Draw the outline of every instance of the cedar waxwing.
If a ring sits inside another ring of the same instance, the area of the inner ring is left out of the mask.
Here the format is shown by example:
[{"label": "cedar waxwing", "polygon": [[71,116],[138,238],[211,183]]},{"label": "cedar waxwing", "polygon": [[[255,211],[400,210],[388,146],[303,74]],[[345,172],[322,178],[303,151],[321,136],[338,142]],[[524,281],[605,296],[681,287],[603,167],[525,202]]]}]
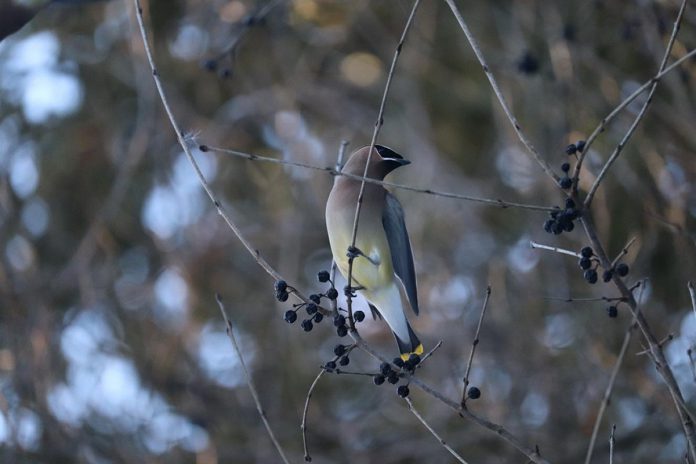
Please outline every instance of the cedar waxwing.
[{"label": "cedar waxwing", "polygon": [[[397,198],[380,185],[365,183],[363,201],[356,238],[355,246],[363,255],[354,258],[352,272],[352,285],[366,298],[373,313],[381,316],[387,323],[395,336],[402,358],[406,361],[411,353],[423,354],[423,346],[413,331],[406,317],[406,306],[410,306],[417,316],[419,311],[413,258],[409,238],[405,226],[403,209]],[[362,181],[340,176],[336,180],[329,196],[326,207],[326,224],[333,256],[338,268],[344,277],[348,277],[349,263],[347,252],[351,244],[356,207]],[[370,159],[366,177],[381,180],[393,170],[410,162],[387,147],[376,145]],[[360,176],[364,174],[370,148],[364,147],[352,153],[343,169],[344,173]]]}]

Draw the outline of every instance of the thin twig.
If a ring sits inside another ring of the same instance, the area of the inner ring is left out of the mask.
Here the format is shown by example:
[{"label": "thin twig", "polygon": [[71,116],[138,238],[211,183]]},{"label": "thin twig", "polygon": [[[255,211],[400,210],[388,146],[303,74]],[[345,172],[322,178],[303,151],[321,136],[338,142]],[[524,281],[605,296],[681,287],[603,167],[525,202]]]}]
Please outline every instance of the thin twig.
[{"label": "thin twig", "polygon": [[348,173],[342,172],[337,168],[323,167],[300,162],[291,161],[243,152],[237,150],[201,145],[198,147],[203,151],[211,151],[231,155],[253,161],[265,162],[306,169],[324,172],[334,176],[342,176],[359,181],[363,181],[371,184],[409,191],[439,197],[456,199],[486,204],[502,208],[514,208],[548,212],[556,211],[557,208],[546,206],[526,204],[497,199],[486,198],[435,190],[427,188],[420,188],[361,176]]},{"label": "thin twig", "polygon": [[613,464],[614,451],[615,441],[615,437],[616,425],[612,423],[611,433],[610,431],[609,446],[610,447],[609,454],[609,464]]},{"label": "thin twig", "polygon": [[[218,213],[245,248],[262,268],[275,280],[281,280],[281,276],[261,255],[258,249],[254,248],[251,243],[242,233],[240,229],[224,210],[221,203],[216,197],[204,176],[178,123],[172,111],[156,66],[144,23],[143,10],[139,0],[133,0],[136,11],[136,17],[153,78],[162,103],[171,125],[175,132],[178,141],[193,168],[200,183]],[[289,289],[298,299],[306,303],[312,302],[304,295],[294,287]],[[331,310],[318,306],[319,311],[326,315],[332,314]]]},{"label": "thin twig", "polygon": [[310,400],[315,388],[319,381],[326,371],[323,367],[312,383],[308,391],[305,401],[302,418],[301,424],[300,426],[302,434],[304,453],[304,459],[307,463],[313,461],[309,452],[306,432],[307,428],[307,417],[309,406]]},{"label": "thin twig", "polygon": [[666,75],[694,56],[696,56],[696,49],[693,49],[687,53],[653,77],[647,81],[626,98],[605,117],[600,122],[588,138],[581,154],[575,166],[573,173],[573,197],[577,192],[577,180],[584,161],[590,150],[589,149],[598,136],[604,131],[609,123],[622,111],[639,96],[648,89],[655,83],[660,80]]},{"label": "thin twig", "polygon": [[[638,325],[645,339],[648,343],[655,366],[665,383],[675,404],[687,441],[690,453],[696,457],[696,429],[692,415],[686,406],[679,386],[664,353],[657,340],[648,322],[638,309],[638,304],[632,292],[615,272],[612,279],[618,290],[626,299],[626,303],[631,310]],[[585,214],[580,219],[594,251],[603,267],[608,269],[611,264],[596,231],[593,220],[590,214]]]},{"label": "thin twig", "polygon": [[[379,133],[383,124],[383,118],[387,99],[396,67],[397,62],[405,42],[406,37],[414,19],[420,0],[415,0],[409,16],[403,30],[398,44],[395,50],[388,74],[381,100],[377,119],[375,123],[369,150],[362,177],[367,177],[370,162]],[[361,212],[366,181],[362,180],[356,204],[351,240],[351,249],[355,248],[360,215]],[[352,291],[347,291],[347,303],[349,328],[354,331],[355,325],[352,308]],[[350,257],[348,263],[347,283],[349,290],[353,284],[352,278],[354,258]]]},{"label": "thin twig", "polygon": [[[584,202],[585,209],[589,207],[599,186],[613,164],[619,156],[640,122],[646,113],[657,87],[658,82],[656,79],[652,84],[648,97],[641,109],[626,133],[609,158],[604,165],[591,187]],[[686,6],[688,0],[683,0],[676,19],[674,23],[673,30],[657,74],[661,73],[665,68],[678,33]]]},{"label": "thin twig", "polygon": [[426,428],[439,442],[457,461],[463,464],[467,464],[467,462],[448,444],[437,433],[428,423],[415,408],[410,398],[404,398],[407,404],[409,409],[414,415]]},{"label": "thin twig", "polygon": [[[671,333],[664,338],[659,342],[659,346],[662,347],[668,342],[673,340],[675,336]],[[650,350],[649,348],[638,352],[634,355],[639,356],[649,354],[650,354]]]},{"label": "thin twig", "polygon": [[555,252],[572,256],[579,258],[582,258],[582,255],[579,253],[571,251],[566,249],[540,244],[534,241],[530,241],[531,248],[536,249],[541,249]]},{"label": "thin twig", "polygon": [[613,269],[620,260],[627,254],[629,249],[632,245],[637,239],[637,237],[632,237],[629,241],[623,248],[619,254],[614,259],[611,264],[611,268]]},{"label": "thin twig", "polygon": [[441,339],[428,353],[424,355],[421,361],[416,367],[417,368],[421,368],[424,362],[431,356],[441,347],[443,343]]},{"label": "thin twig", "polygon": [[459,9],[454,2],[454,0],[445,0],[459,24],[475,54],[496,96],[513,128],[519,139],[524,145],[542,169],[554,182],[558,182],[559,177],[534,147],[522,130],[520,125],[506,102],[504,97],[490,68],[486,62],[478,44],[463,18]]},{"label": "thin twig", "polygon": [[476,349],[479,343],[479,336],[485,314],[487,309],[488,303],[491,293],[491,288],[489,284],[486,290],[486,294],[480,314],[475,334],[467,364],[463,380],[463,389],[461,401],[462,408],[466,408],[467,390],[469,383],[469,376]]},{"label": "thin twig", "polygon": [[[541,457],[537,449],[533,449],[527,446],[518,438],[504,427],[481,417],[467,409],[461,407],[461,405],[445,396],[422,381],[417,377],[410,375],[405,375],[410,384],[415,386],[425,393],[438,400],[443,404],[458,414],[460,417],[468,419],[500,437],[526,456],[531,461],[536,464],[551,464]],[[378,361],[384,363],[390,364],[392,368],[396,371],[400,369],[388,361],[386,357],[382,355],[375,350],[354,330],[350,330],[349,334],[358,347]]]},{"label": "thin twig", "polygon": [[216,299],[226,326],[226,331],[235,352],[239,359],[246,382],[254,401],[256,408],[275,447],[285,464],[289,464],[284,451],[277,439],[271,427],[260,401],[259,396],[247,367],[233,331],[232,325],[226,311],[220,295],[216,293]]},{"label": "thin twig", "polygon": [[[586,455],[585,464],[589,464],[591,460],[599,430],[605,411],[609,403],[618,373],[621,367],[631,341],[636,324],[636,317],[634,316],[626,331],[620,351],[613,368],[598,412],[596,417]],[[638,301],[642,300],[642,294],[645,287],[646,286],[642,285]]]},{"label": "thin twig", "polygon": [[625,297],[605,297],[583,298],[563,297],[547,296],[542,297],[547,300],[556,301],[560,301],[569,303],[574,302],[596,302],[600,301],[609,302],[613,302],[626,301]]},{"label": "thin twig", "polygon": [[696,363],[693,356],[693,351],[690,347],[687,351],[687,355],[689,359],[689,362],[692,374],[693,381],[696,383]]},{"label": "thin twig", "polygon": [[696,286],[695,286],[693,281],[688,281],[687,285],[691,300],[693,312],[696,316]]}]

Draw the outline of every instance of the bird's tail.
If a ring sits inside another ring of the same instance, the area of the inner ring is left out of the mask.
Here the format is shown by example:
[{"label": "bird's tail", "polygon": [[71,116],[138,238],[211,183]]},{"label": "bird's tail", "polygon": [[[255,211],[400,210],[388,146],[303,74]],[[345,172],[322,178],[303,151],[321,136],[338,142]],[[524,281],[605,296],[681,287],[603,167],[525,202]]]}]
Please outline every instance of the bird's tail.
[{"label": "bird's tail", "polygon": [[401,357],[404,361],[408,360],[411,354],[423,355],[424,349],[422,344],[407,321],[408,335],[409,340],[402,340],[395,332],[394,335],[399,348]]}]

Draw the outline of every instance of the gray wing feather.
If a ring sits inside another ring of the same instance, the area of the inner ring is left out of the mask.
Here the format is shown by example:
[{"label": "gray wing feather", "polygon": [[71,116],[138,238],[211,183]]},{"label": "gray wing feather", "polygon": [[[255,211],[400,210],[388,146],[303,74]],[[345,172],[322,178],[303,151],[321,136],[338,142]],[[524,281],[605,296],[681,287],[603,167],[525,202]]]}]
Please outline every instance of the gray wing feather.
[{"label": "gray wing feather", "polygon": [[410,242],[405,224],[403,210],[398,200],[391,193],[386,192],[385,205],[382,217],[383,226],[385,230],[390,249],[393,265],[395,272],[402,282],[411,306],[417,316],[419,312],[416,282],[413,257]]}]

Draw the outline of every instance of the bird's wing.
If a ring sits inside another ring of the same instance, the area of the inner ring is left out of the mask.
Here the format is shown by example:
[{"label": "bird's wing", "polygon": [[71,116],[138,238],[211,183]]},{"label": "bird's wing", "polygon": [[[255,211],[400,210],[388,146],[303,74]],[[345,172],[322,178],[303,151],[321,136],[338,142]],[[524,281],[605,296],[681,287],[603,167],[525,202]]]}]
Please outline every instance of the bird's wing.
[{"label": "bird's wing", "polygon": [[405,224],[403,209],[397,198],[388,192],[386,194],[385,205],[382,217],[383,226],[385,230],[391,254],[393,267],[396,274],[402,282],[411,306],[417,316],[419,312],[413,256],[409,239]]}]

